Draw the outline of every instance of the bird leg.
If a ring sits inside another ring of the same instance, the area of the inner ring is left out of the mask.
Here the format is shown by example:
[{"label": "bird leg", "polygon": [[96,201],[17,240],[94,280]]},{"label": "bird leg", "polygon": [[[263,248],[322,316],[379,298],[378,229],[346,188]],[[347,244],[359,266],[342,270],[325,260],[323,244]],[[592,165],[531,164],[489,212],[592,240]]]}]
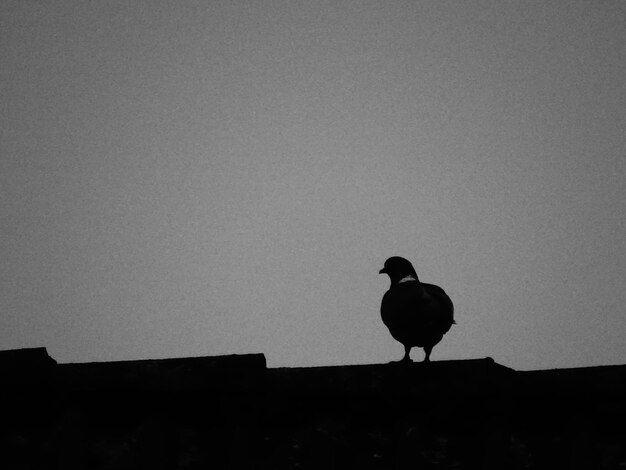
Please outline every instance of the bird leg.
[{"label": "bird leg", "polygon": [[433,347],[434,346],[425,346],[424,349],[425,353],[425,357],[423,362],[427,362],[426,363],[430,362],[430,357]]},{"label": "bird leg", "polygon": [[410,357],[410,351],[412,347],[410,346],[405,345],[404,347],[405,349],[405,354],[401,361],[402,362],[412,362],[411,358]]}]

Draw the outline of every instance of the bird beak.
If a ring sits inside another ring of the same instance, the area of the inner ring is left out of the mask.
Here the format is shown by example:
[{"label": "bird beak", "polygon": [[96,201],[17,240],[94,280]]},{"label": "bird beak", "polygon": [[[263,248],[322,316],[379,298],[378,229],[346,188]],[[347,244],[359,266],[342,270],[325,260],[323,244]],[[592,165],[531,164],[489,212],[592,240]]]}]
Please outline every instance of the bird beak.
[{"label": "bird beak", "polygon": [[379,272],[379,274],[387,273],[386,272],[384,268],[383,267]]}]

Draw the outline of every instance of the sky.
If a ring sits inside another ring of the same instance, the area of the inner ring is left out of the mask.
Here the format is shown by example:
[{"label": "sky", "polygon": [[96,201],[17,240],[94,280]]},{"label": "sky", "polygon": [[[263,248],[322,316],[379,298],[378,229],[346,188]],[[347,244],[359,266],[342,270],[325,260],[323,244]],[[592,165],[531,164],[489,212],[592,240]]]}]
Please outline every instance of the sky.
[{"label": "sky", "polygon": [[[390,278],[378,274],[386,258],[397,254],[412,261],[421,280],[442,286],[454,301],[456,324],[433,351],[433,361],[490,357],[508,367],[525,370],[626,363],[626,1],[309,1],[3,1],[0,9],[0,349],[44,346],[57,362],[111,361],[263,352],[270,367],[381,363],[402,358],[403,350],[381,323],[379,307]],[[415,348],[413,358],[421,361],[424,352]]]}]

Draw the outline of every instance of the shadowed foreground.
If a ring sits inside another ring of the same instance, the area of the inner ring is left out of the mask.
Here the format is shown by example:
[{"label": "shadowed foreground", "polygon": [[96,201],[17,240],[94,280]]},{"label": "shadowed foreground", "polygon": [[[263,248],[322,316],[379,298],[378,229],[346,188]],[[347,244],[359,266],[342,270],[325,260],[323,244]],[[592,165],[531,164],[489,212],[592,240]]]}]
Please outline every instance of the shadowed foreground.
[{"label": "shadowed foreground", "polygon": [[626,366],[619,366],[528,372],[516,372],[487,359],[410,364],[399,364],[267,369],[262,354],[102,363],[58,364],[41,348],[0,352],[3,418],[0,424],[0,467],[6,469],[198,469],[214,468],[303,469],[474,469],[623,468],[626,464]]}]

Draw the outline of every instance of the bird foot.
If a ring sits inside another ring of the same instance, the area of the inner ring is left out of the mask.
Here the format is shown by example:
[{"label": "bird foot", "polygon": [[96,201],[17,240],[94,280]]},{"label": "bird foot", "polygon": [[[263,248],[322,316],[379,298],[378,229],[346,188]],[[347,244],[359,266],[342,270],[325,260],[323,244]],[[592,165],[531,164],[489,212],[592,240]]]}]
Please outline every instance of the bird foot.
[{"label": "bird foot", "polygon": [[411,361],[399,360],[394,360],[396,361],[391,361],[387,364],[394,365],[403,366],[407,366],[414,363],[414,361],[410,360]]},{"label": "bird foot", "polygon": [[396,361],[391,361],[391,363],[400,364],[409,364],[413,363],[413,360],[409,357],[411,356],[405,356],[401,359]]}]

